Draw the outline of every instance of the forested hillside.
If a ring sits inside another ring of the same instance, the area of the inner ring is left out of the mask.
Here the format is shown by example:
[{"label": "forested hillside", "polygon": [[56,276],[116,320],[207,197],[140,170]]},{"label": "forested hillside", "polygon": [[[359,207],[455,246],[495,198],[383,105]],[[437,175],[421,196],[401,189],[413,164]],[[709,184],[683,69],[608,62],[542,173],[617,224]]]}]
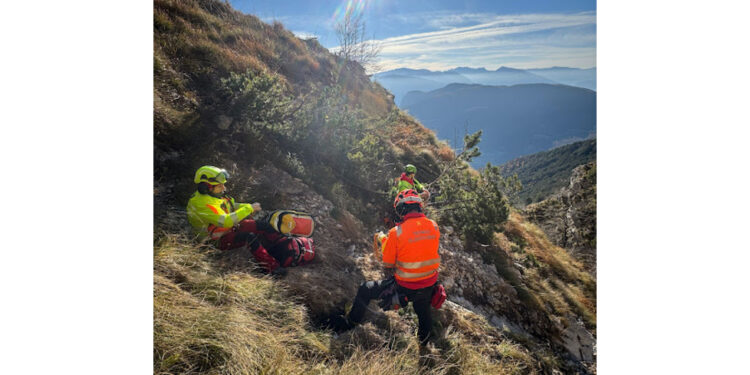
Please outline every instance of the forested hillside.
[{"label": "forested hillside", "polygon": [[578,142],[530,155],[519,157],[500,166],[501,173],[506,176],[517,175],[523,187],[517,194],[516,203],[520,205],[541,201],[562,188],[568,185],[573,169],[579,166],[596,160],[596,138]]},{"label": "forested hillside", "polygon": [[[469,164],[483,146],[479,134],[468,136],[458,152],[436,138],[435,134],[396,106],[391,95],[378,84],[371,82],[360,65],[334,56],[314,40],[299,40],[280,23],[268,24],[216,0],[154,0],[154,373],[382,374],[387,373],[595,373],[596,281],[578,262],[510,207],[506,194],[512,182],[502,177],[497,166],[474,171]],[[407,163],[414,164],[433,195],[425,213],[440,224],[441,278],[448,292],[448,302],[435,313],[435,340],[421,357],[415,334],[416,324],[412,308],[384,312],[371,308],[363,324],[343,334],[334,333],[322,324],[328,316],[349,306],[360,283],[385,277],[381,264],[371,251],[372,232],[384,229],[382,219],[392,210],[391,183]],[[184,207],[195,188],[192,177],[198,167],[209,164],[227,168],[232,175],[227,187],[238,202],[260,202],[265,209],[286,208],[303,210],[316,216],[316,259],[312,264],[290,269],[285,278],[272,278],[260,272],[246,249],[222,251],[192,238]]]}]

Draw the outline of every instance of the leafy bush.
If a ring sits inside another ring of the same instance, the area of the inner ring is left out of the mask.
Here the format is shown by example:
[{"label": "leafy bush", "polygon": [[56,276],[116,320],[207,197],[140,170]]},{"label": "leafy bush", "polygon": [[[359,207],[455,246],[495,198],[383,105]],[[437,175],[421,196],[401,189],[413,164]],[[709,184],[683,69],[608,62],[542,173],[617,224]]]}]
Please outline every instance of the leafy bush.
[{"label": "leafy bush", "polygon": [[488,164],[479,174],[473,173],[468,164],[473,158],[481,155],[477,146],[481,139],[481,130],[473,134],[465,136],[463,150],[451,164],[450,162],[441,175],[432,185],[437,185],[436,210],[442,219],[449,224],[462,228],[468,239],[488,244],[492,240],[494,233],[500,231],[502,224],[507,220],[509,213],[509,204],[504,192],[513,181],[503,178],[498,167]]},{"label": "leafy bush", "polygon": [[240,130],[259,136],[262,130],[269,130],[280,135],[293,137],[293,129],[298,131],[297,127],[288,126],[288,116],[291,100],[284,92],[284,88],[277,75],[248,71],[241,74],[231,72],[228,78],[222,79],[222,98],[229,107],[228,114],[235,119],[236,123],[240,124]]}]

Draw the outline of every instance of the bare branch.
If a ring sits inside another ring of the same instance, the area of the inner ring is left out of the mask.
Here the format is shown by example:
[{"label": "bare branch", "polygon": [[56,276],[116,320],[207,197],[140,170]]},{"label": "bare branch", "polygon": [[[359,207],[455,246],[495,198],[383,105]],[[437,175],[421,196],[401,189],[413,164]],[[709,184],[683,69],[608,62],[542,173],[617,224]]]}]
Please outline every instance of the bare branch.
[{"label": "bare branch", "polygon": [[381,44],[373,40],[366,40],[366,26],[362,13],[355,13],[352,8],[348,8],[343,19],[334,26],[339,43],[339,49],[336,54],[347,61],[357,62],[368,71],[374,71],[378,69],[377,60],[382,48]]}]

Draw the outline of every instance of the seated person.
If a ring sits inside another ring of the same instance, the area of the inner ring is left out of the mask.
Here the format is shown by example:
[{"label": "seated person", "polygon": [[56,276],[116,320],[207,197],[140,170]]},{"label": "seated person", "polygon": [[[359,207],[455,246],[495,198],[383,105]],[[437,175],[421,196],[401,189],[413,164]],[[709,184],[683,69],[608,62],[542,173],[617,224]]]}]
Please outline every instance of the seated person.
[{"label": "seated person", "polygon": [[285,274],[285,267],[303,264],[310,261],[314,256],[311,239],[307,250],[298,243],[290,243],[291,239],[286,238],[274,230],[267,222],[253,220],[250,215],[261,210],[260,203],[238,203],[231,197],[226,194],[225,184],[229,178],[229,174],[226,170],[211,166],[203,166],[197,170],[194,181],[197,185],[197,190],[190,199],[187,206],[188,220],[199,237],[203,239],[207,238],[213,241],[219,249],[226,250],[241,247],[248,247],[255,258],[267,272]]}]

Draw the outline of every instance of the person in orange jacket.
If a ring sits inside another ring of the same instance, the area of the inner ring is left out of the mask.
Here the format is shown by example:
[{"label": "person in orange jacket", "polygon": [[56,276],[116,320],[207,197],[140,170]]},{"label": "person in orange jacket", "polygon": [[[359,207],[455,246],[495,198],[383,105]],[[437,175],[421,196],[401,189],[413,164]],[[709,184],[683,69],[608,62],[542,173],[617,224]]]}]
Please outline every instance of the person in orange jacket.
[{"label": "person in orange jacket", "polygon": [[384,241],[382,258],[385,268],[395,268],[395,276],[389,279],[365,282],[360,285],[351,310],[347,316],[339,319],[334,319],[333,326],[339,330],[346,330],[361,322],[370,301],[374,299],[384,300],[381,305],[384,309],[395,308],[411,301],[418,318],[418,333],[420,344],[426,344],[429,338],[432,322],[431,305],[440,305],[444,299],[432,298],[437,284],[440,257],[438,253],[440,233],[437,223],[422,214],[422,200],[416,190],[408,189],[399,193],[393,203],[397,214],[402,220],[400,224],[390,230]]}]

